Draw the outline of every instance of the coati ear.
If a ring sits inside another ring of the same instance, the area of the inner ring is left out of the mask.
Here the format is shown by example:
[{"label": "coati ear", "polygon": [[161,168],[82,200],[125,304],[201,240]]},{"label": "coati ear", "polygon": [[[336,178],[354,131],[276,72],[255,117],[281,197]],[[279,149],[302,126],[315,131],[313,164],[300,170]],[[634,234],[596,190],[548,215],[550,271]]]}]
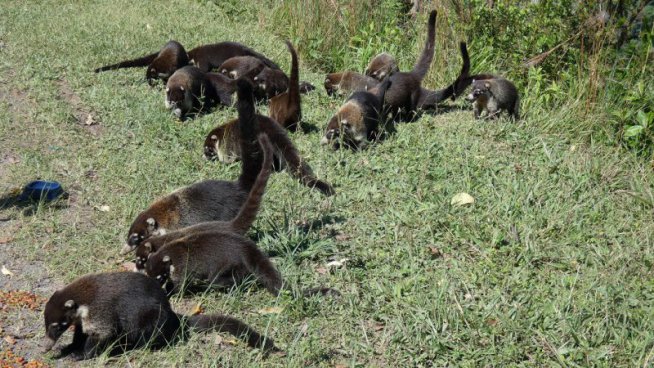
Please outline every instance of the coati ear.
[{"label": "coati ear", "polygon": [[218,139],[217,135],[213,135],[210,137],[212,141],[213,139],[214,141],[218,140]]},{"label": "coati ear", "polygon": [[156,224],[156,220],[153,218],[149,218],[146,221],[147,226],[148,224],[148,231],[151,232],[155,230]]},{"label": "coati ear", "polygon": [[255,81],[259,80],[258,79],[258,76],[256,76],[252,79]]},{"label": "coati ear", "polygon": [[169,86],[168,88],[167,86],[165,89],[166,92],[169,92],[170,90]]},{"label": "coati ear", "polygon": [[158,73],[158,77],[161,78],[168,78],[169,76],[169,74],[165,73]]},{"label": "coati ear", "polygon": [[76,302],[75,304],[74,300],[70,299],[65,302],[64,307],[67,309],[72,309],[76,307]]},{"label": "coati ear", "polygon": [[185,91],[184,87],[182,86],[180,86],[181,91]]},{"label": "coati ear", "polygon": [[485,82],[484,84],[485,88],[490,88],[490,83],[489,82]]},{"label": "coati ear", "polygon": [[474,78],[472,81],[472,84],[474,84],[476,80]]},{"label": "coati ear", "polygon": [[151,252],[152,250],[152,246],[150,242],[146,242],[144,245],[144,246],[147,250]]},{"label": "coati ear", "polygon": [[170,263],[171,259],[170,260],[170,256],[167,255],[163,257],[162,261],[165,263]]}]

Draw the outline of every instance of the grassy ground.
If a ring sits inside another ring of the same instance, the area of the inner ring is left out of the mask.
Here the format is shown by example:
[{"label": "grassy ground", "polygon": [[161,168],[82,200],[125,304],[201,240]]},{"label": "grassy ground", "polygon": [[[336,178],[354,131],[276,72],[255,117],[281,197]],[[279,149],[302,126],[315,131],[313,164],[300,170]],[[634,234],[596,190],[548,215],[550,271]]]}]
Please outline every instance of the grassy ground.
[{"label": "grassy ground", "polygon": [[[475,121],[466,105],[439,115],[425,115],[416,123],[401,125],[390,139],[363,152],[330,151],[319,146],[320,132],[292,137],[317,174],[337,186],[338,195],[327,199],[301,186],[286,174],[274,175],[253,234],[295,289],[324,285],[341,290],[342,298],[293,299],[289,294],[276,298],[250,283],[230,291],[173,299],[177,310],[187,312],[200,302],[207,312],[220,311],[242,319],[274,338],[287,354],[266,357],[225,336],[197,335],[189,341],[159,352],[139,351],[113,358],[101,357],[85,365],[205,366],[651,366],[654,359],[653,186],[652,168],[618,149],[593,142],[570,139],[568,134],[543,134],[539,116],[529,116],[521,123]],[[171,3],[123,1],[63,4],[5,1],[0,9],[0,195],[7,197],[33,178],[59,180],[71,195],[58,206],[0,207],[0,259],[14,275],[0,275],[2,289],[22,287],[47,299],[56,288],[85,273],[119,269],[127,259],[117,255],[133,217],[155,198],[176,188],[207,178],[236,179],[240,166],[206,162],[201,158],[203,137],[210,129],[236,115],[234,109],[224,109],[185,123],[178,122],[163,108],[163,91],[146,86],[143,68],[94,74],[92,68],[156,50],[170,38],[189,47],[228,39],[246,43],[288,68],[289,58],[282,41],[263,31],[256,17],[237,22],[223,15],[215,5],[191,1]],[[66,365],[34,350],[43,333],[40,311],[0,309],[1,334],[19,337],[15,345],[0,339],[1,348],[54,365]],[[321,88],[304,98],[305,119],[321,129],[341,101],[329,99]],[[476,199],[472,206],[451,206],[451,197],[465,191]],[[301,69],[302,78],[321,86],[323,72]],[[96,125],[85,126],[89,113]],[[333,261],[344,261],[342,266],[327,266]]]}]

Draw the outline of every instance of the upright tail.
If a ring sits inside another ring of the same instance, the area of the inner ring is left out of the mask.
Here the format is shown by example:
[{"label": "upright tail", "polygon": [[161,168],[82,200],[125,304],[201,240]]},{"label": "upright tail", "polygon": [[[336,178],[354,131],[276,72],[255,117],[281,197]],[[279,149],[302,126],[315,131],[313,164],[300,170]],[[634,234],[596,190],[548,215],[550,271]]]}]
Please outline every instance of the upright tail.
[{"label": "upright tail", "polygon": [[243,205],[235,218],[230,221],[230,227],[236,232],[240,234],[245,234],[252,225],[255,220],[261,204],[268,180],[271,175],[274,155],[272,145],[268,137],[264,134],[260,134],[258,140],[263,150],[263,162],[259,173],[251,189],[247,199]]},{"label": "upright tail", "polygon": [[159,52],[153,53],[140,58],[123,61],[115,64],[100,67],[95,69],[94,72],[97,73],[104,71],[117,69],[124,68],[141,67],[148,66],[158,56]]},{"label": "upright tail", "polygon": [[335,194],[335,191],[331,185],[323,181],[316,178],[310,166],[302,160],[296,148],[288,136],[286,132],[280,125],[273,121],[271,121],[266,124],[261,124],[261,128],[264,129],[270,139],[281,152],[283,157],[287,164],[288,169],[293,177],[297,178],[303,184],[308,187],[318,189],[324,194],[328,196]]},{"label": "upright tail", "polygon": [[456,80],[448,86],[439,90],[435,90],[422,89],[421,97],[419,102],[418,107],[424,109],[431,109],[436,108],[438,104],[448,98],[454,99],[463,93],[466,88],[471,84],[472,79],[469,79],[470,65],[470,60],[467,48],[467,44],[464,42],[460,42],[460,51],[463,63],[460,73]]},{"label": "upright tail", "polygon": [[378,102],[379,100],[378,112],[380,113],[380,117],[382,116],[385,98],[385,95],[388,89],[390,88],[391,84],[390,78],[387,76],[382,82],[378,88],[377,94]]},{"label": "upright tail", "polygon": [[435,24],[437,13],[435,9],[430,14],[428,22],[428,35],[423,52],[413,68],[412,72],[418,76],[422,80],[426,75],[430,67],[431,63],[433,59],[435,43]]},{"label": "upright tail", "polygon": [[296,51],[290,41],[285,41],[285,42],[289,51],[291,54],[292,63],[291,64],[291,72],[290,74],[288,91],[289,95],[288,102],[288,106],[295,106],[293,105],[301,106],[300,94],[299,87],[299,74],[298,57]]},{"label": "upright tail", "polygon": [[237,81],[237,107],[239,123],[242,168],[239,180],[240,187],[250,191],[261,169],[262,161],[261,155],[259,151],[260,147],[257,141],[258,123],[254,104],[253,87],[249,80],[240,77]]},{"label": "upright tail", "polygon": [[254,347],[261,348],[266,351],[273,351],[277,350],[272,339],[265,338],[245,323],[235,318],[218,314],[213,314],[209,315],[196,315],[187,317],[188,323],[192,330],[198,332],[209,332],[214,331],[223,332],[227,332],[246,341],[249,346]]}]

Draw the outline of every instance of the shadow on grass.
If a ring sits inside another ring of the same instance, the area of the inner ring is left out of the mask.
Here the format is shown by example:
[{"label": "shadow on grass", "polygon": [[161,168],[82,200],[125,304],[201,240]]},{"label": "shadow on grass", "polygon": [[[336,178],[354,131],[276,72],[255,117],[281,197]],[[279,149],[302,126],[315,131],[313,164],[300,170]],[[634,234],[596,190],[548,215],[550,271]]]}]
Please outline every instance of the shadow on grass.
[{"label": "shadow on grass", "polygon": [[21,194],[7,194],[0,198],[0,210],[13,209],[22,210],[22,214],[25,216],[30,216],[36,213],[40,206],[47,206],[51,208],[60,209],[68,208],[67,204],[64,200],[68,199],[69,195],[68,193],[64,193],[57,198],[51,201],[44,200],[36,200],[29,198],[27,198]]}]

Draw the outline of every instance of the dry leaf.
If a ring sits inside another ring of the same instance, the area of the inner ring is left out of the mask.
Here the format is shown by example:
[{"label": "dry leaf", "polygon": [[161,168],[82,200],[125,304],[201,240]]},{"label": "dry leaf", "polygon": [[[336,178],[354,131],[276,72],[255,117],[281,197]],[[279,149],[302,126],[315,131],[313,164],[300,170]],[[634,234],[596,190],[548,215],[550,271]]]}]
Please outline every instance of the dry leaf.
[{"label": "dry leaf", "polygon": [[11,155],[6,155],[3,160],[4,163],[11,164],[15,164],[20,162],[20,160],[18,157]]},{"label": "dry leaf", "polygon": [[103,206],[96,207],[96,209],[102,212],[109,212],[110,210],[110,206],[106,205],[101,205]]},{"label": "dry leaf", "polygon": [[372,327],[374,331],[380,331],[384,329],[385,327],[385,325],[383,323],[379,322],[375,322]]},{"label": "dry leaf", "polygon": [[87,118],[85,122],[85,125],[88,126],[96,125],[97,123],[94,118],[91,114],[88,114]]},{"label": "dry leaf", "polygon": [[224,343],[231,345],[238,345],[239,343],[240,342],[236,339],[232,337],[228,337],[228,338],[223,339]]},{"label": "dry leaf", "polygon": [[457,194],[452,197],[451,201],[451,205],[455,206],[459,206],[469,204],[473,204],[475,201],[473,197],[467,193],[463,192]]},{"label": "dry leaf", "polygon": [[336,240],[339,241],[346,241],[350,239],[350,236],[347,235],[343,233],[338,233],[335,237]]},{"label": "dry leaf", "polygon": [[306,336],[308,329],[308,323],[304,322],[300,328],[300,333],[304,336]]},{"label": "dry leaf", "polygon": [[14,238],[10,236],[5,236],[7,237],[0,237],[0,244],[6,244],[14,240]]},{"label": "dry leaf", "polygon": [[433,258],[443,257],[441,256],[443,255],[440,249],[435,246],[432,245],[428,247],[429,251]]},{"label": "dry leaf", "polygon": [[317,269],[316,267],[316,272],[321,275],[324,275],[328,273],[328,269],[324,267],[318,267]]},{"label": "dry leaf", "polygon": [[5,265],[3,265],[0,271],[3,275],[11,276],[15,275],[11,271],[7,269]]},{"label": "dry leaf", "polygon": [[340,260],[335,260],[330,262],[326,264],[326,267],[340,267],[344,265],[348,259],[346,258],[344,258]]},{"label": "dry leaf", "polygon": [[126,263],[122,263],[121,267],[126,271],[131,272],[135,271],[136,270],[136,266],[134,262],[124,262]]},{"label": "dry leaf", "polygon": [[267,307],[259,310],[258,313],[261,314],[265,315],[266,314],[277,314],[281,313],[283,309],[282,307],[275,306],[273,307]]},{"label": "dry leaf", "polygon": [[488,319],[487,321],[486,319],[486,324],[489,326],[493,327],[493,326],[497,325],[498,321],[495,319]]},{"label": "dry leaf", "polygon": [[217,334],[214,340],[214,344],[217,345],[222,345],[224,342],[224,338],[222,336],[218,335]]},{"label": "dry leaf", "polygon": [[194,308],[192,309],[191,314],[192,315],[198,315],[203,313],[204,311],[204,309],[201,304],[196,304]]},{"label": "dry leaf", "polygon": [[16,343],[16,339],[11,336],[8,335],[4,337],[4,341],[8,343],[10,345],[15,345]]}]

